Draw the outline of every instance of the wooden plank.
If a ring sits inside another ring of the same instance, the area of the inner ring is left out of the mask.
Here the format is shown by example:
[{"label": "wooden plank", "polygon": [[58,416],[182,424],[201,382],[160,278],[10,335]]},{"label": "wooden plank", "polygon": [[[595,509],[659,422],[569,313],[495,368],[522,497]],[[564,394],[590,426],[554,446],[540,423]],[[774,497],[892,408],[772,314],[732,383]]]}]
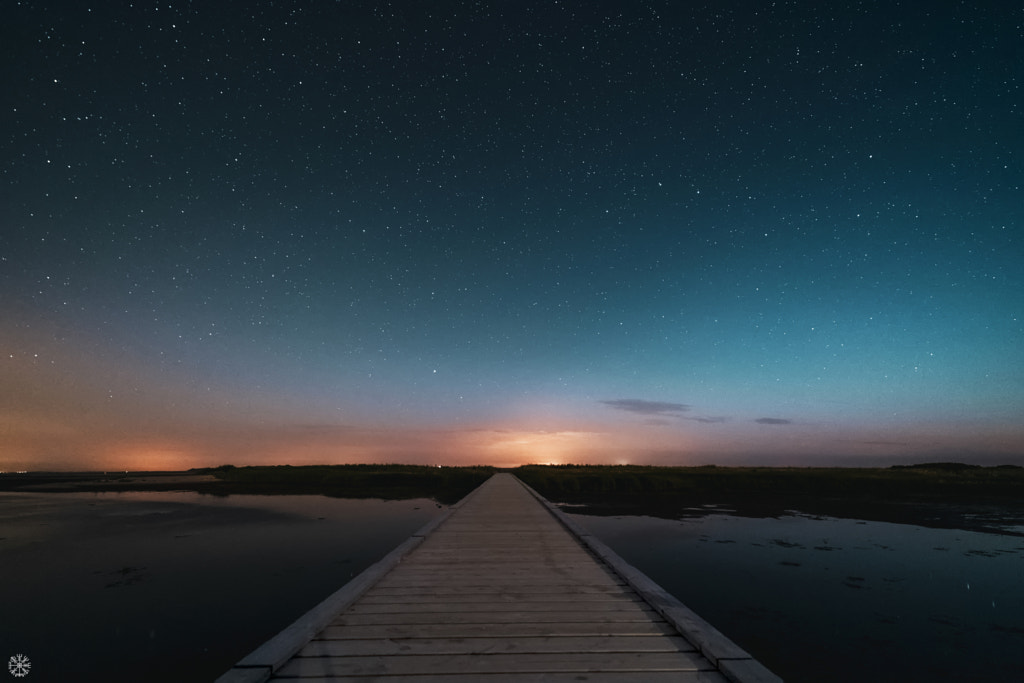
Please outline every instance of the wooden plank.
[{"label": "wooden plank", "polygon": [[[581,683],[581,676],[577,673],[544,673],[492,673],[482,676],[476,673],[462,674],[425,675],[421,674],[407,676],[403,675],[382,677],[346,676],[305,676],[301,678],[284,678],[274,679],[283,681],[290,680],[305,683],[367,683],[373,681],[385,681],[389,683],[484,683]],[[693,672],[629,672],[628,683],[730,683],[727,679],[716,671],[697,671]],[[617,673],[589,672],[585,676],[586,683],[625,683],[623,674]]]},{"label": "wooden plank", "polygon": [[407,576],[422,575],[439,578],[461,574],[477,575],[482,574],[492,575],[543,574],[562,576],[566,578],[583,576],[597,580],[614,580],[614,576],[602,567],[595,564],[590,557],[588,562],[581,559],[559,563],[553,566],[551,562],[538,560],[511,562],[490,562],[464,561],[457,563],[417,562],[415,566],[404,567],[396,575]]},{"label": "wooden plank", "polygon": [[417,568],[423,571],[442,573],[464,569],[484,570],[513,569],[552,572],[555,566],[563,570],[570,570],[574,568],[589,568],[593,570],[604,568],[594,566],[594,558],[589,556],[547,555],[525,558],[521,554],[529,551],[523,550],[514,554],[504,555],[497,553],[491,553],[484,556],[466,555],[435,558],[427,556],[417,557]]},{"label": "wooden plank", "polygon": [[632,652],[694,652],[694,648],[684,639],[678,636],[666,637],[659,635],[613,636],[529,636],[509,637],[479,636],[452,638],[393,638],[326,640],[314,640],[300,651],[299,656],[344,656],[357,654],[363,656],[400,655],[435,655],[511,653]]},{"label": "wooden plank", "polygon": [[[574,585],[565,578],[529,575],[513,576],[498,578],[489,581],[485,575],[459,577],[458,581],[446,580],[442,577],[414,576],[408,578],[396,576],[384,579],[381,583],[390,588],[395,587],[432,589],[463,586],[468,588],[473,587],[491,587],[500,591],[512,591],[530,588],[548,587],[552,589],[561,589],[568,590]],[[609,584],[624,587],[629,585],[624,582],[618,584]]]},{"label": "wooden plank", "polygon": [[538,582],[549,583],[553,580],[571,584],[585,583],[590,584],[620,584],[624,583],[621,579],[598,566],[572,565],[565,569],[549,567],[543,564],[533,565],[478,566],[473,564],[461,563],[447,568],[441,567],[423,567],[415,566],[403,567],[401,571],[394,571],[381,580],[382,586],[414,579],[423,579],[433,583],[456,582],[462,578],[481,579],[492,579],[499,583],[503,579],[534,579]]},{"label": "wooden plank", "polygon": [[470,550],[440,549],[425,551],[418,555],[417,561],[424,564],[457,563],[466,562],[488,564],[501,564],[507,562],[518,564],[534,564],[541,561],[557,562],[590,563],[594,561],[591,555],[575,550],[546,550],[537,546],[529,547],[510,546],[506,547],[489,546],[476,548]]},{"label": "wooden plank", "polygon": [[597,653],[539,654],[518,653],[514,654],[456,655],[414,655],[390,657],[295,657],[280,669],[280,675],[297,677],[317,675],[348,676],[392,675],[526,673],[556,672],[585,674],[593,672],[617,672],[625,674],[642,671],[659,671],[682,672],[715,669],[706,659],[695,653]]},{"label": "wooden plank", "polygon": [[346,610],[348,614],[400,614],[427,613],[439,615],[454,613],[466,614],[471,613],[524,612],[563,612],[578,611],[623,614],[650,614],[650,608],[644,611],[641,603],[607,600],[582,603],[576,601],[484,602],[421,601],[402,603],[369,603],[362,601]]},{"label": "wooden plank", "polygon": [[[598,596],[637,595],[623,583],[603,585],[576,585],[566,586],[562,584],[531,587],[528,592],[520,589],[504,589],[493,586],[438,586],[429,588],[429,594],[442,599],[479,595],[523,596],[527,595],[541,598],[549,594],[571,594],[574,598],[578,596]],[[424,589],[417,587],[386,586],[379,583],[374,586],[373,594],[368,593],[364,598],[412,596],[425,595]]]},{"label": "wooden plank", "polygon": [[575,605],[577,610],[585,610],[593,606],[617,609],[626,606],[642,604],[628,596],[586,595],[579,598],[557,594],[551,594],[523,599],[496,594],[488,595],[471,595],[460,598],[450,599],[429,594],[401,597],[375,596],[371,599],[363,600],[351,607],[349,611],[367,613],[371,612],[402,611],[403,606],[408,611],[456,611],[463,608],[467,611],[483,611],[489,609],[496,609],[506,611],[510,608],[521,607],[520,611],[552,611],[562,609],[572,609]]},{"label": "wooden plank", "polygon": [[363,606],[407,604],[414,602],[418,604],[438,603],[443,604],[495,604],[540,602],[550,604],[570,605],[594,602],[627,603],[639,601],[635,593],[629,592],[612,593],[604,592],[591,592],[568,595],[556,589],[548,593],[518,591],[514,593],[503,593],[492,591],[465,594],[455,593],[440,594],[432,590],[428,592],[413,589],[401,594],[384,593],[376,591],[361,598],[357,605],[353,605],[353,609]]},{"label": "wooden plank", "polygon": [[658,617],[653,610],[648,609],[644,611],[629,612],[607,611],[533,612],[447,613],[365,614],[346,612],[336,618],[331,625],[363,626],[393,624],[431,624],[443,619],[446,623],[475,624],[544,623],[567,623],[589,621],[599,623],[612,623],[645,622]]},{"label": "wooden plank", "polygon": [[544,584],[569,585],[583,582],[593,584],[607,583],[612,584],[617,583],[605,574],[589,571],[581,570],[574,575],[562,574],[526,569],[507,569],[488,571],[484,569],[454,569],[449,572],[415,570],[391,575],[380,581],[386,586],[407,585],[440,586],[483,585],[501,585],[512,584],[525,585]]},{"label": "wooden plank", "polygon": [[422,566],[440,566],[451,567],[459,563],[472,563],[476,565],[487,566],[513,564],[518,565],[537,565],[546,562],[556,562],[559,566],[573,564],[593,564],[593,557],[577,552],[556,552],[544,553],[543,559],[530,553],[537,553],[536,549],[517,548],[507,551],[492,548],[487,550],[482,548],[469,551],[450,551],[418,552],[417,563]]},{"label": "wooden plank", "polygon": [[[678,635],[673,626],[662,620],[642,622],[595,623],[590,621],[551,623],[528,622],[524,623],[488,624],[486,632],[489,636],[514,638],[536,636],[566,636],[599,637],[625,635]],[[413,637],[454,638],[479,636],[482,632],[479,625],[464,624],[434,623],[430,624],[390,624],[353,626],[339,625],[328,626],[318,635],[321,639],[364,638],[409,638]]]}]

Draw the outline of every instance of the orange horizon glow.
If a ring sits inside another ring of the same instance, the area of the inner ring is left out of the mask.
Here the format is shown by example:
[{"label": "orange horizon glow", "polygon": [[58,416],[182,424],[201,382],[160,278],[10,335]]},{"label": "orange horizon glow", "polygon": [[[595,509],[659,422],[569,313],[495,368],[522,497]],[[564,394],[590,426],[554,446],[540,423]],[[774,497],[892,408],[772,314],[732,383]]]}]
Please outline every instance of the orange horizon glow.
[{"label": "orange horizon glow", "polygon": [[[628,423],[597,428],[578,424],[566,429],[531,429],[502,427],[389,429],[299,425],[172,430],[166,426],[151,435],[140,428],[133,434],[101,429],[78,429],[67,425],[40,430],[8,430],[10,438],[0,453],[0,470],[180,471],[224,465],[420,464],[424,465],[517,467],[525,464],[666,465],[739,464],[823,464],[831,457],[842,457],[841,465],[868,465],[914,461],[951,460],[970,461],[977,453],[993,464],[1020,463],[1017,432],[979,433],[902,428],[883,434],[853,430],[821,434],[745,426],[718,438],[700,440],[684,429],[646,428]],[[749,436],[750,430],[764,435],[758,440]]]}]

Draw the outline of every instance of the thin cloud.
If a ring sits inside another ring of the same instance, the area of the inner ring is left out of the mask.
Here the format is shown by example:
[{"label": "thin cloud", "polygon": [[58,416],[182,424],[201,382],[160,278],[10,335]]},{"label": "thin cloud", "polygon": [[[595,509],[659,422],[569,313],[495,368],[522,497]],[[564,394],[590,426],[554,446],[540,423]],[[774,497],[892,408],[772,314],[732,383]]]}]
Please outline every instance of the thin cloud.
[{"label": "thin cloud", "polygon": [[618,410],[644,415],[677,415],[690,410],[690,406],[686,404],[638,399],[615,399],[599,401],[603,404]]},{"label": "thin cloud", "polygon": [[787,425],[792,424],[791,420],[779,418],[763,417],[764,418],[759,418],[753,421],[759,424],[768,425]]},{"label": "thin cloud", "polygon": [[723,416],[710,416],[706,417],[701,417],[683,418],[685,419],[694,421],[706,424],[715,424],[727,422],[730,418]]}]

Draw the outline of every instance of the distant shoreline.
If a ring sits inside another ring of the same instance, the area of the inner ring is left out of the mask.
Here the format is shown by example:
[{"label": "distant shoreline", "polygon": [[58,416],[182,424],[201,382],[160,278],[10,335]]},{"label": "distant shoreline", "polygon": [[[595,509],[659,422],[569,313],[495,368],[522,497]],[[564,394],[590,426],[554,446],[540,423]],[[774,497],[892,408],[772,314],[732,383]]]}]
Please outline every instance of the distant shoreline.
[{"label": "distant shoreline", "polygon": [[[885,468],[673,467],[562,465],[529,465],[509,470],[548,499],[572,507],[572,511],[600,515],[624,514],[682,518],[722,513],[756,517],[776,517],[799,513],[1024,535],[1024,468],[1014,466],[984,467],[952,462]],[[458,501],[499,469],[491,467],[440,467],[400,465],[261,466],[239,467],[226,466],[177,472],[33,472],[0,474],[0,491],[31,493],[146,491],[190,491],[211,495],[325,495],[334,497],[398,499],[430,498],[447,505]]]},{"label": "distant shoreline", "polygon": [[448,504],[456,502],[486,480],[496,470],[482,467],[438,467],[403,465],[378,465],[272,466],[237,467],[228,465],[177,472],[33,472],[0,474],[0,491],[47,493],[150,491],[188,491],[217,496],[240,495],[324,495],[333,497],[398,499],[429,498]]},{"label": "distant shoreline", "polygon": [[644,515],[674,519],[701,517],[714,513],[751,517],[781,517],[797,513],[1024,536],[1024,468],[1013,466],[986,467],[956,463],[926,463],[921,465],[871,468],[697,467],[679,468],[646,467],[528,466],[516,469],[515,474],[550,500],[573,505],[573,511],[595,515]]}]

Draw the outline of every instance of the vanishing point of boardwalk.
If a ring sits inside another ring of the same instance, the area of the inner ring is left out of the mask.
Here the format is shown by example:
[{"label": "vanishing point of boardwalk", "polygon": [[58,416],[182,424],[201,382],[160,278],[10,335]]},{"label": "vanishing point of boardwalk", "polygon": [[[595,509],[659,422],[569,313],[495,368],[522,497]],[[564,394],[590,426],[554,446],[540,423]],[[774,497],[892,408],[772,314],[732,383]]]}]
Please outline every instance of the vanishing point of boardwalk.
[{"label": "vanishing point of boardwalk", "polygon": [[218,683],[267,681],[429,683],[445,681],[503,683],[513,681],[719,682],[764,683],[781,680],[569,519],[510,474],[497,474],[442,516],[218,679]]}]

